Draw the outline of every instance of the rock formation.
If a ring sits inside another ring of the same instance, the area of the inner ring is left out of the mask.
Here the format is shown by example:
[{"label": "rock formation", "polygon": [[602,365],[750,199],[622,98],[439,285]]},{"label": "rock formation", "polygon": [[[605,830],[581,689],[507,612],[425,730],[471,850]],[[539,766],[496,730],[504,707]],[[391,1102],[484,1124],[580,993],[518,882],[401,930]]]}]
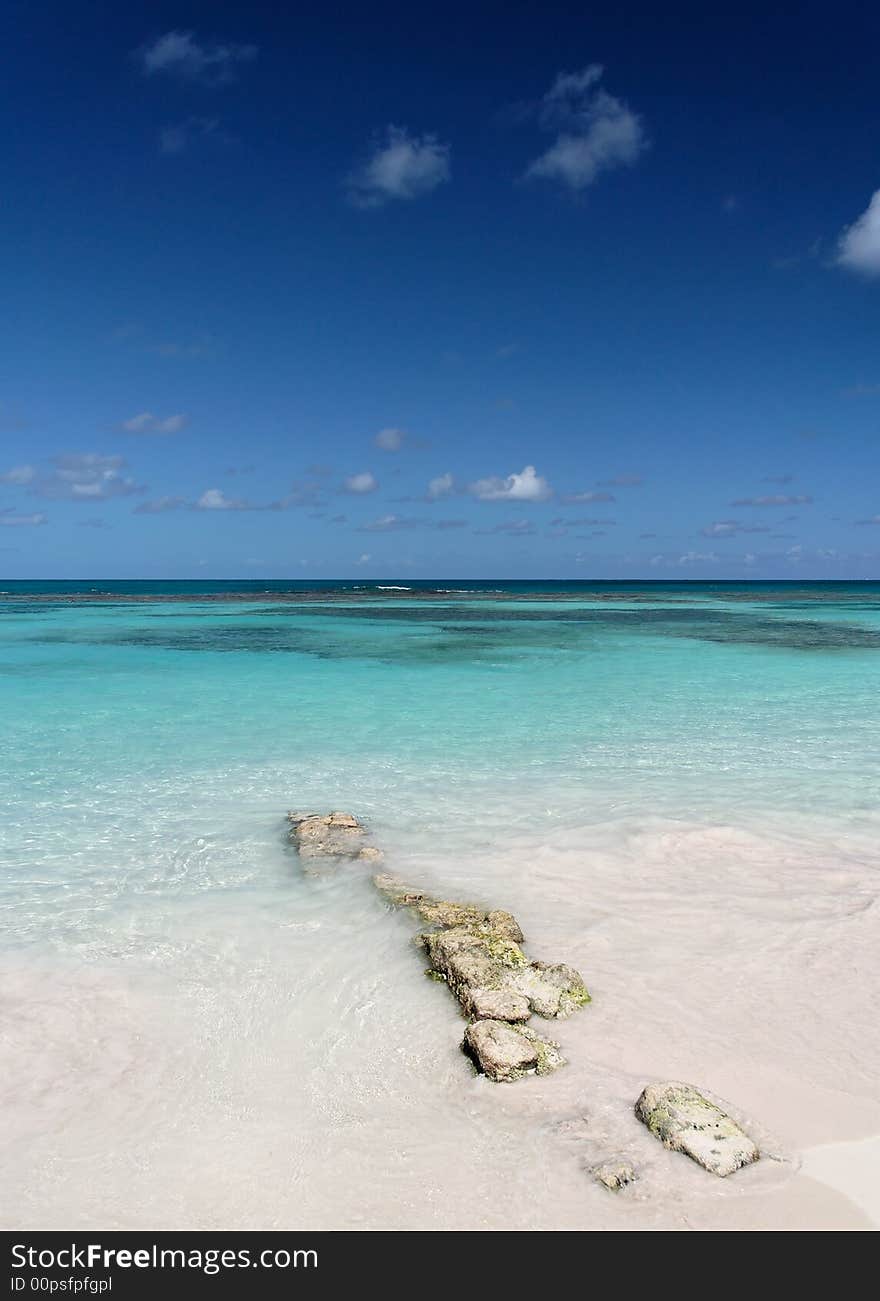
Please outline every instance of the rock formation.
[{"label": "rock formation", "polygon": [[487,1077],[496,1082],[507,1082],[515,1080],[527,1073],[546,1074],[565,1063],[555,1043],[538,1035],[527,1027],[499,1020],[480,1020],[472,1023],[467,1027],[462,1047]]},{"label": "rock formation", "polygon": [[[565,1063],[558,1044],[541,1036],[525,1024],[533,1014],[550,1019],[563,1019],[591,1001],[580,973],[568,965],[528,959],[522,948],[524,935],[516,919],[506,911],[434,897],[383,871],[373,877],[374,885],[393,906],[410,908],[431,928],[416,937],[428,956],[428,975],[447,984],[468,1020],[461,1048],[489,1080],[511,1082],[527,1074],[545,1075]],[[636,1115],[667,1148],[687,1154],[708,1171],[723,1177],[760,1158],[757,1146],[729,1116],[690,1085],[670,1082],[646,1086],[635,1105]],[[343,860],[381,863],[383,851],[365,842],[367,831],[352,813],[336,812],[326,814],[288,813],[289,837],[303,860]],[[632,1167],[616,1159],[592,1168],[593,1178],[615,1193],[638,1178]]]},{"label": "rock formation", "polygon": [[695,1087],[676,1081],[646,1086],[635,1105],[636,1115],[666,1147],[686,1154],[710,1172],[723,1177],[758,1159],[760,1154],[756,1145],[734,1121],[715,1104],[703,1097]]},{"label": "rock formation", "polygon": [[382,861],[383,856],[381,850],[363,843],[366,835],[365,829],[352,814],[343,812],[324,814],[289,812],[287,818],[289,825],[289,839],[295,844],[302,860],[326,858],[367,860],[375,863]]}]

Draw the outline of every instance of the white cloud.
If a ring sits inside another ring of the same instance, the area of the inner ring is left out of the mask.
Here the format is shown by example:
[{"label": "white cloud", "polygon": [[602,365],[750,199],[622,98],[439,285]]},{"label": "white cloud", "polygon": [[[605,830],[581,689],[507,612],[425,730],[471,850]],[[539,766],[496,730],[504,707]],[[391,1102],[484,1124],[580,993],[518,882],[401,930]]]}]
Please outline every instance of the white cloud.
[{"label": "white cloud", "polygon": [[374,532],[387,532],[418,527],[418,520],[401,517],[393,514],[388,514],[376,520],[360,526],[359,531]]},{"label": "white cloud", "polygon": [[730,537],[742,534],[766,533],[770,531],[769,527],[760,525],[745,525],[735,520],[724,520],[711,523],[699,531],[703,537],[718,538]]},{"label": "white cloud", "polygon": [[186,426],[187,418],[182,412],[162,418],[157,417],[147,410],[121,422],[121,429],[125,432],[133,434],[151,434],[168,435],[180,432]]},{"label": "white cloud", "polygon": [[556,139],[549,149],[531,163],[526,172],[526,178],[543,178],[557,180],[579,192],[592,184],[602,172],[621,166],[633,164],[647,147],[647,138],[640,118],[622,101],[597,86],[604,72],[600,65],[591,65],[578,74],[560,74],[542,102],[540,117],[542,125],[557,130]]},{"label": "white cloud", "polygon": [[234,80],[239,66],[251,62],[257,57],[258,47],[251,44],[202,44],[196,40],[193,32],[169,31],[138,52],[143,73],[148,76],[164,73],[186,80],[214,86],[226,84]]},{"label": "white cloud", "polygon": [[691,564],[714,563],[718,561],[719,558],[715,552],[703,553],[694,551],[690,551],[678,557],[676,564],[686,566]]},{"label": "white cloud", "polygon": [[404,431],[393,427],[389,427],[381,430],[376,434],[374,441],[376,446],[382,450],[390,452],[397,452],[403,445],[407,436]]},{"label": "white cloud", "polygon": [[251,509],[248,503],[240,499],[233,499],[226,497],[222,490],[218,488],[210,488],[205,490],[195,503],[195,510],[244,510]]},{"label": "white cloud", "polygon": [[392,199],[411,200],[428,193],[450,179],[450,146],[440,143],[434,135],[413,136],[404,128],[389,125],[383,143],[379,143],[366,163],[349,177],[347,184],[349,199],[356,206],[364,208],[380,207]]},{"label": "white cloud", "polygon": [[54,458],[55,470],[50,477],[40,482],[32,491],[38,495],[53,499],[92,501],[130,495],[143,491],[143,487],[121,472],[126,463],[122,456],[107,456],[91,453],[87,454],[70,454]]},{"label": "white cloud", "polygon": [[490,477],[476,481],[469,486],[469,491],[480,500],[544,501],[552,496],[552,490],[546,479],[538,475],[534,466],[528,465],[519,473],[514,473],[506,477]]},{"label": "white cloud", "polygon": [[378,482],[371,472],[363,472],[348,476],[343,482],[343,491],[354,494],[364,494],[373,492],[379,487]]},{"label": "white cloud", "polygon": [[356,562],[354,563],[358,566],[362,566],[368,564],[372,558],[370,553],[362,553]]},{"label": "white cloud", "polygon": [[455,485],[453,475],[448,472],[430,479],[427,489],[427,497],[431,500],[436,500],[451,495],[455,489]]},{"label": "white cloud", "polygon": [[47,524],[47,515],[40,513],[35,513],[27,515],[16,515],[11,508],[0,510],[0,527],[32,527]]},{"label": "white cloud", "polygon": [[880,275],[880,188],[874,193],[866,210],[855,222],[843,231],[838,241],[837,260],[838,265],[871,276]]},{"label": "white cloud", "polygon": [[29,465],[13,466],[7,471],[0,474],[0,483],[22,486],[32,482],[35,477],[36,472],[33,466]]},{"label": "white cloud", "polygon": [[606,503],[615,502],[616,498],[607,491],[586,491],[578,493],[564,495],[562,499],[566,504],[583,503]]},{"label": "white cloud", "polygon": [[141,502],[134,510],[134,514],[158,514],[181,509],[188,505],[184,498],[172,496],[164,496],[158,499]]}]

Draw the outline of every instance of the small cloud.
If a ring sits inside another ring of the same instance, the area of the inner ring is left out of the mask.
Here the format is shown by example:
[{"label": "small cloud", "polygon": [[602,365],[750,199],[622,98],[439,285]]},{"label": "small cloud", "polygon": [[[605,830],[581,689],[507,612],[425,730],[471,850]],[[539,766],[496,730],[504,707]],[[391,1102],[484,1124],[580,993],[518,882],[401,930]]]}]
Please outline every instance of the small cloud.
[{"label": "small cloud", "polygon": [[188,504],[184,498],[175,496],[164,496],[158,499],[145,501],[138,504],[133,513],[153,515],[186,508]]},{"label": "small cloud", "polygon": [[739,210],[741,205],[738,196],[731,194],[723,198],[721,204],[722,211],[726,214],[731,214]]},{"label": "small cloud", "polygon": [[100,518],[90,518],[76,522],[78,527],[102,530],[108,528],[106,521]]},{"label": "small cloud", "polygon": [[455,483],[453,475],[448,472],[430,479],[427,489],[427,496],[429,500],[436,500],[451,495],[455,490]]},{"label": "small cloud", "polygon": [[713,563],[718,561],[717,553],[712,552],[706,553],[690,551],[679,556],[676,563],[681,566],[687,566],[693,564]]},{"label": "small cloud", "polygon": [[245,500],[227,498],[220,488],[209,488],[200,496],[194,504],[195,510],[210,511],[220,510],[225,511],[238,511],[255,509]]},{"label": "small cloud", "polygon": [[767,526],[753,525],[744,525],[734,520],[725,520],[712,523],[700,530],[701,536],[713,538],[731,537],[740,534],[765,533],[770,531]]},{"label": "small cloud", "polygon": [[233,82],[240,67],[255,61],[259,48],[252,44],[203,44],[196,40],[193,32],[171,30],[138,51],[138,57],[144,75],[168,74],[183,80],[210,86],[220,86]]},{"label": "small cloud", "polygon": [[768,507],[779,507],[812,504],[813,498],[808,495],[799,495],[795,496],[779,494],[736,499],[730,504],[735,507],[749,506]]},{"label": "small cloud", "polygon": [[121,422],[120,428],[124,432],[132,434],[145,434],[168,435],[175,434],[181,431],[187,423],[187,417],[180,413],[161,418],[154,416],[150,411],[144,411]]},{"label": "small cloud", "polygon": [[617,499],[609,492],[603,490],[601,491],[586,491],[578,493],[564,495],[559,499],[567,504],[586,503],[608,503],[613,502]]},{"label": "small cloud", "polygon": [[395,452],[400,450],[408,436],[403,430],[392,427],[381,429],[376,435],[374,441],[377,447],[386,452]]},{"label": "small cloud", "polygon": [[511,536],[534,536],[537,531],[533,522],[528,520],[520,519],[498,524],[489,529],[474,530],[475,535],[482,535],[503,534]]},{"label": "small cloud", "polygon": [[335,525],[339,525],[347,523],[347,516],[344,514],[338,514],[329,518],[328,522]]},{"label": "small cloud", "polygon": [[494,355],[496,359],[504,360],[509,358],[519,352],[519,345],[515,343],[510,343],[496,348]]},{"label": "small cloud", "polygon": [[795,476],[789,473],[784,474],[764,476],[762,482],[783,486],[789,483],[793,482]]},{"label": "small cloud", "polygon": [[836,262],[840,266],[868,276],[880,276],[880,188],[874,193],[866,210],[853,224],[843,230],[838,242]]},{"label": "small cloud", "polygon": [[601,65],[592,64],[577,74],[560,74],[540,105],[539,120],[543,128],[557,130],[556,139],[549,149],[530,164],[525,174],[526,179],[542,178],[556,180],[577,192],[591,186],[601,173],[621,166],[632,165],[647,147],[647,138],[640,118],[622,101],[598,87],[604,71]]},{"label": "small cloud", "polygon": [[367,564],[371,561],[372,557],[370,553],[362,553],[354,563],[358,566],[362,566]]},{"label": "small cloud", "polygon": [[134,494],[144,491],[144,486],[137,483],[128,476],[121,473],[127,462],[120,456],[105,456],[93,453],[85,454],[69,454],[54,458],[55,472],[47,478],[37,483],[30,491],[36,495],[52,499],[83,501],[105,500]]},{"label": "small cloud", "polygon": [[509,500],[524,501],[545,501],[553,495],[552,490],[546,479],[538,475],[534,466],[528,465],[519,473],[514,473],[503,478],[495,476],[482,479],[470,484],[468,491],[480,500],[489,501]]},{"label": "small cloud", "polygon": [[0,510],[0,527],[37,527],[47,524],[48,517],[42,513],[35,513],[24,515],[17,515],[12,507]]},{"label": "small cloud", "polygon": [[19,486],[24,486],[32,482],[36,476],[36,472],[34,467],[30,465],[21,465],[12,467],[8,470],[0,474],[0,483]]},{"label": "small cloud", "polygon": [[371,472],[362,472],[347,477],[344,481],[342,490],[347,493],[359,495],[374,492],[379,486],[377,479]]},{"label": "small cloud", "polygon": [[412,136],[406,128],[389,126],[382,140],[378,142],[368,160],[347,179],[347,190],[350,203],[359,208],[378,208],[393,200],[413,200],[432,191],[450,179],[450,146],[440,143],[435,135]]},{"label": "small cloud", "polygon": [[359,526],[358,531],[365,532],[389,532],[410,529],[418,526],[419,521],[400,517],[393,514],[388,514],[374,521]]},{"label": "small cloud", "polygon": [[878,514],[868,518],[855,521],[856,524],[861,526],[865,525],[872,526],[880,526],[880,514]]}]

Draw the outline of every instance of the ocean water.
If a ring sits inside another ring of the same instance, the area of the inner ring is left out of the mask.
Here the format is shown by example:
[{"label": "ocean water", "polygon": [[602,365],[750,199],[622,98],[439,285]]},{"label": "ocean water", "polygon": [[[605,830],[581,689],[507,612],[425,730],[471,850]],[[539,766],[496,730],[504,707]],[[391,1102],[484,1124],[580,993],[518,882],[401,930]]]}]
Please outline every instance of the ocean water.
[{"label": "ocean water", "polygon": [[[880,823],[880,584],[418,584],[0,583],[3,1030],[4,1228],[701,1228],[773,1223],[815,1228],[859,1219],[852,1204],[799,1171],[802,1151],[876,1134]],[[350,809],[367,822],[391,869],[416,885],[516,912],[533,955],[578,966],[595,998],[581,1015],[548,1026],[570,1063],[555,1075],[500,1088],[474,1076],[459,1049],[463,1024],[447,991],[424,978],[411,917],[389,910],[357,864],[308,876],[284,839],[284,813],[290,808]],[[632,1117],[632,1104],[646,1081],[685,1077],[728,1100],[765,1144],[768,1159],[724,1182],[662,1149]],[[590,1180],[590,1166],[620,1155],[640,1169],[636,1188],[615,1198]]]}]

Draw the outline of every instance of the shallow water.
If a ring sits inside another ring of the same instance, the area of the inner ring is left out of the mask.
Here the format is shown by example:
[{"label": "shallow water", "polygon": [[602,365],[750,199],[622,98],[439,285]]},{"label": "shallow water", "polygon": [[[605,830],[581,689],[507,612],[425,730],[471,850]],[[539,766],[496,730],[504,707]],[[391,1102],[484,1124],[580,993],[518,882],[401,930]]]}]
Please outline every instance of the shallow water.
[{"label": "shallow water", "polygon": [[[4,1073],[0,1103],[6,1137],[3,1224],[20,1228],[525,1227],[859,1226],[864,1217],[843,1195],[798,1173],[800,1150],[875,1133],[880,1059],[876,1033],[880,766],[880,585],[669,585],[446,594],[355,591],[210,593],[89,584],[92,600],[74,599],[69,585],[17,587],[0,607],[0,798],[4,829]],[[424,979],[411,918],[388,910],[357,866],[309,878],[284,841],[283,812],[292,807],[350,808],[368,822],[394,870],[417,884],[513,910],[523,925],[531,954],[577,965],[595,996],[583,1014],[549,1026],[571,1063],[553,1076],[501,1088],[473,1076],[458,1049],[463,1025],[445,989]],[[632,1104],[645,1081],[682,1077],[731,1101],[771,1156],[724,1182],[662,1149],[632,1117]],[[616,1198],[590,1181],[588,1167],[617,1154],[639,1166],[640,1182]]]}]

